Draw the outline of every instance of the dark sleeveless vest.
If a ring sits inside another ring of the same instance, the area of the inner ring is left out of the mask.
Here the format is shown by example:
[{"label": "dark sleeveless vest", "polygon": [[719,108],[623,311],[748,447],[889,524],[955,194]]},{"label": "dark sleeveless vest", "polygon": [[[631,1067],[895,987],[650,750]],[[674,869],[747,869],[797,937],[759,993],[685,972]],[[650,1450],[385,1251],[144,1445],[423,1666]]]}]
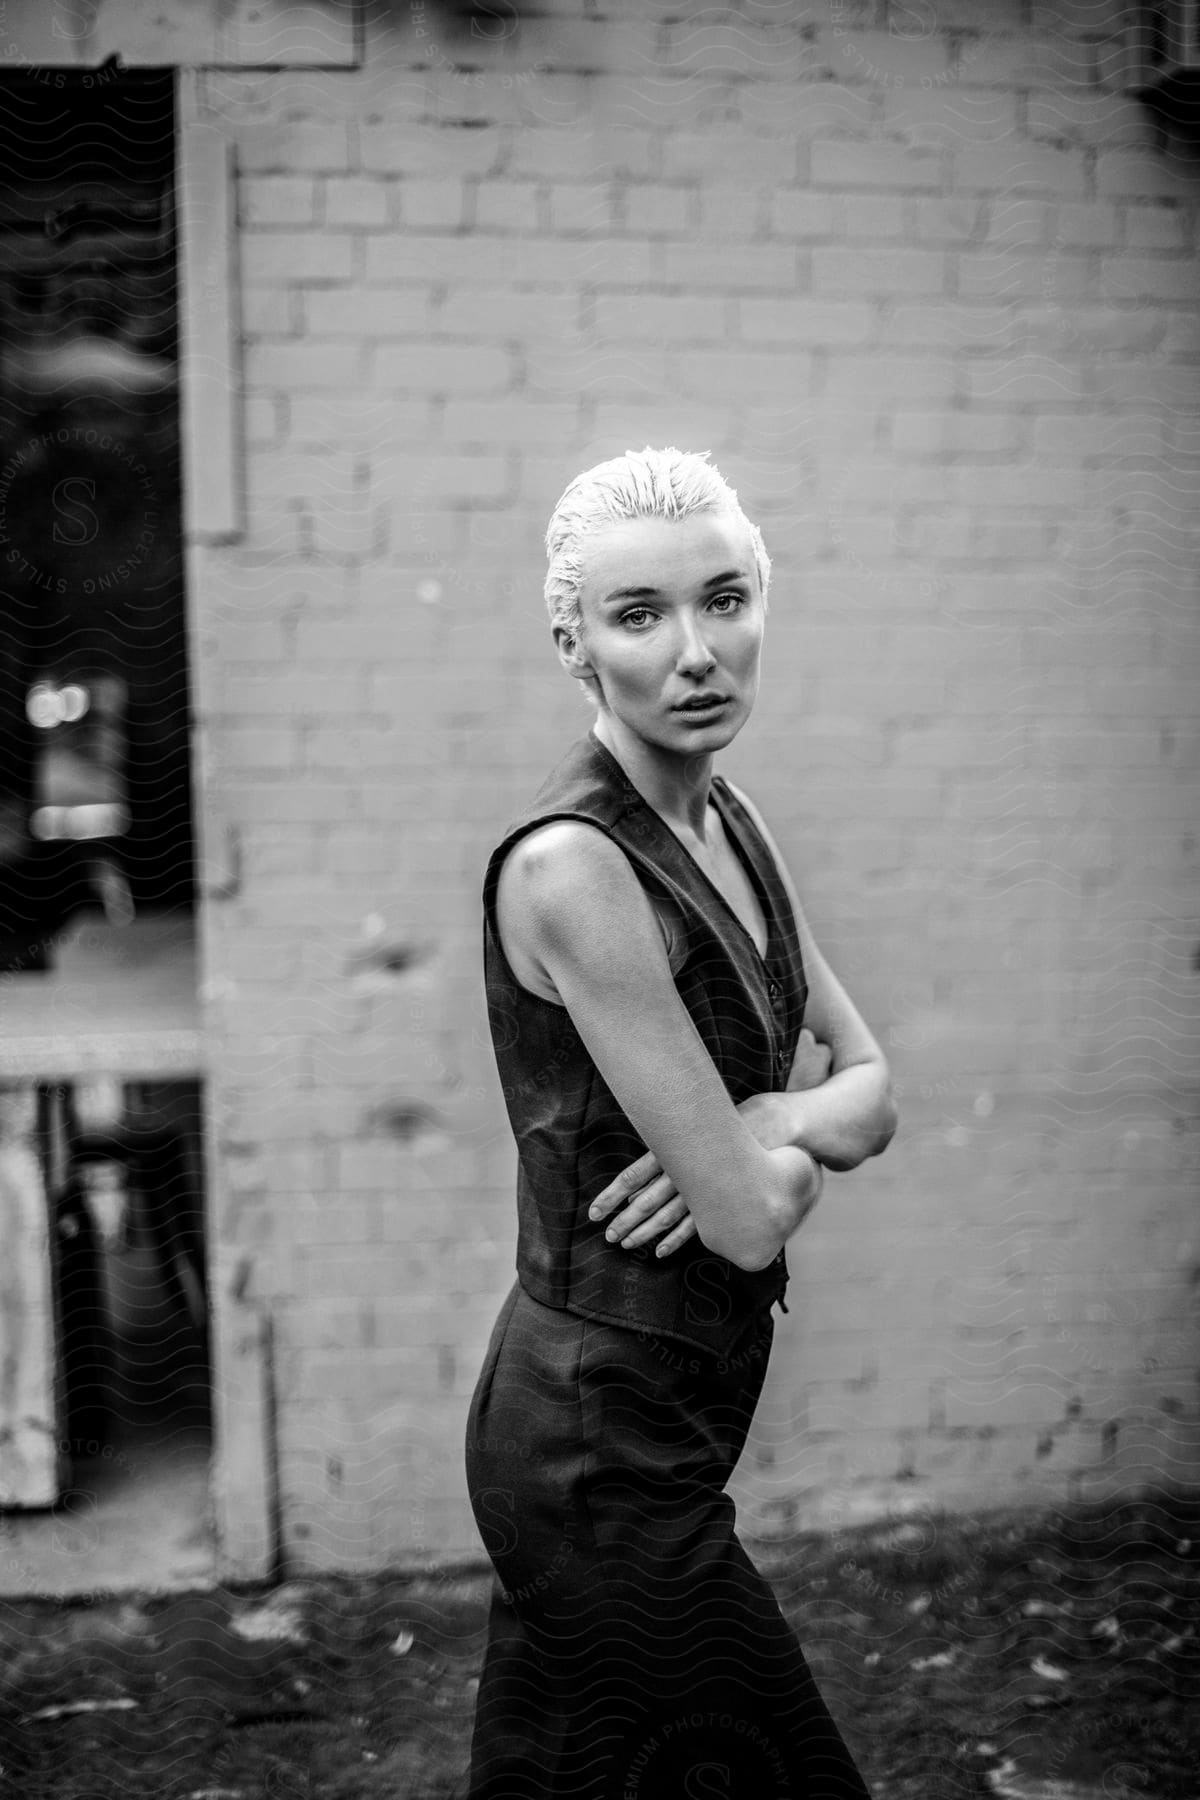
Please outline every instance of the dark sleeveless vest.
[{"label": "dark sleeveless vest", "polygon": [[496,890],[503,859],[518,839],[551,818],[580,818],[601,827],[622,849],[648,893],[672,900],[686,924],[686,959],[675,975],[676,987],[735,1104],[754,1093],[784,1089],[802,1022],[807,992],[794,916],[772,856],[746,811],[719,775],[712,778],[711,795],[761,902],[770,932],[764,959],[720,892],[591,731],[559,763],[527,809],[509,827],[488,861],[484,885],[484,964],[489,1020],[500,1079],[519,1154],[517,1274],[522,1287],[543,1304],[728,1356],[743,1333],[784,1294],[788,1276],[784,1253],[762,1271],[744,1271],[694,1239],[667,1258],[656,1258],[653,1244],[629,1252],[604,1240],[605,1221],[589,1221],[591,1199],[646,1149],[589,1055],[567,1011],[520,986],[502,950],[496,924]]}]

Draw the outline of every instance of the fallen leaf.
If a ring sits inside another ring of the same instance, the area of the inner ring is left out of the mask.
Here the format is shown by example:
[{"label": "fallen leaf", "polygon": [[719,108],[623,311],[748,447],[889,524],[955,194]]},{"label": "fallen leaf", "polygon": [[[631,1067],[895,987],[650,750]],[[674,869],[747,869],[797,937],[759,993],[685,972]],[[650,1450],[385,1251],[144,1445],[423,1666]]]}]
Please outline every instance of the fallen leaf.
[{"label": "fallen leaf", "polygon": [[93,1712],[137,1709],[138,1701],[130,1697],[107,1699],[86,1699],[49,1705],[23,1717],[22,1723],[56,1719],[62,1717]]},{"label": "fallen leaf", "polygon": [[234,1617],[230,1623],[232,1631],[244,1638],[253,1641],[273,1640],[302,1641],[306,1635],[303,1617],[296,1605],[286,1605],[281,1607],[266,1606],[248,1611]]}]

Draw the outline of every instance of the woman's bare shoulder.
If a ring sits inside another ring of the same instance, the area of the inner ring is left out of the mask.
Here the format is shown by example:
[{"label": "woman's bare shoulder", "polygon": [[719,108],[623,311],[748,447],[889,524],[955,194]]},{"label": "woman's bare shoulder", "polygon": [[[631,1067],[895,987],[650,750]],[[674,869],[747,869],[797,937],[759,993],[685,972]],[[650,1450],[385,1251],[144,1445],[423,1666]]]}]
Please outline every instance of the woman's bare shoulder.
[{"label": "woman's bare shoulder", "polygon": [[551,819],[522,836],[507,856],[500,874],[499,897],[504,923],[520,945],[532,954],[556,941],[561,943],[582,932],[592,938],[614,931],[635,931],[652,915],[673,968],[682,960],[683,935],[670,907],[647,892],[627,855],[603,827],[578,817]]}]

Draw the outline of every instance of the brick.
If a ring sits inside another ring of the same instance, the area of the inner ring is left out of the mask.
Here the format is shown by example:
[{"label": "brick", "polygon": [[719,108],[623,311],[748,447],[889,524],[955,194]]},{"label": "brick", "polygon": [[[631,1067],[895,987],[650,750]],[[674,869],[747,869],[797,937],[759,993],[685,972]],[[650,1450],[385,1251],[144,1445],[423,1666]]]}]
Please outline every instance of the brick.
[{"label": "brick", "polygon": [[411,335],[429,330],[432,288],[425,286],[387,289],[316,289],[305,292],[302,298],[305,329],[311,337],[343,337],[357,340]]},{"label": "brick", "polygon": [[239,221],[245,225],[300,225],[312,223],[315,217],[317,187],[313,178],[293,177],[242,177],[238,191]]},{"label": "brick", "polygon": [[237,157],[239,169],[246,172],[292,175],[297,171],[324,172],[348,171],[351,166],[348,128],[344,123],[308,119],[269,123],[242,124],[237,137]]},{"label": "brick", "polygon": [[862,355],[844,355],[832,360],[826,376],[824,397],[835,402],[840,398],[868,394],[873,401],[889,402],[912,399],[948,401],[953,396],[955,380],[954,370],[948,362],[929,359],[896,358],[869,352]]},{"label": "brick", "polygon": [[695,177],[742,182],[751,187],[795,180],[797,175],[797,153],[794,141],[748,136],[744,132],[673,132],[665,138],[661,173],[668,179]]},{"label": "brick", "polygon": [[656,73],[662,66],[656,54],[656,30],[653,20],[640,14],[618,20],[596,17],[539,16],[531,14],[520,21],[519,48],[521,58],[532,69],[545,65],[557,71],[573,70],[602,72],[614,67],[644,76]]},{"label": "brick", "polygon": [[1034,140],[1107,147],[1127,143],[1142,144],[1151,141],[1152,131],[1141,105],[1130,95],[1077,90],[1066,92],[1036,92],[1029,95],[1026,111],[1026,134]]},{"label": "brick", "polygon": [[244,378],[248,388],[276,386],[294,390],[309,388],[352,388],[358,383],[361,353],[358,344],[309,343],[249,344],[244,351]]},{"label": "brick", "polygon": [[1165,310],[1075,305],[1060,305],[1024,311],[1014,323],[1013,344],[1048,352],[1069,351],[1080,357],[1114,351],[1139,352],[1158,351],[1164,347],[1173,315]]},{"label": "brick", "polygon": [[520,284],[581,284],[602,280],[607,285],[647,286],[651,279],[651,244],[630,239],[534,239],[482,241],[475,237],[432,237],[407,233],[374,235],[366,241],[366,277],[369,282],[388,283],[405,280],[423,280],[491,286],[505,276]]},{"label": "brick", "polygon": [[955,152],[953,160],[953,184],[956,189],[976,189],[989,192],[1042,191],[1065,195],[1084,194],[1087,172],[1082,151],[1021,142],[999,144],[983,143],[966,145]]},{"label": "brick", "polygon": [[776,287],[789,290],[794,286],[796,275],[795,252],[786,246],[762,244],[740,246],[736,258],[725,259],[714,254],[710,245],[663,243],[654,247],[658,279],[670,285],[681,285],[686,288],[709,288],[715,286],[729,291]]},{"label": "brick", "polygon": [[819,296],[847,293],[891,296],[900,293],[942,293],[946,277],[946,258],[941,252],[927,249],[881,250],[821,246],[812,251],[812,280],[814,293]]},{"label": "brick", "polygon": [[468,223],[465,207],[464,183],[458,178],[427,178],[406,176],[399,185],[399,214],[404,224],[422,230],[458,230]]},{"label": "brick", "polygon": [[279,444],[284,434],[284,403],[282,395],[247,395],[244,404],[244,417],[247,444],[256,448],[270,448]]},{"label": "brick", "polygon": [[577,408],[574,402],[535,402],[521,395],[495,399],[450,397],[446,402],[442,418],[442,438],[448,446],[476,444],[483,446],[542,448],[547,442],[565,444],[570,439],[577,420]]},{"label": "brick", "polygon": [[968,198],[957,196],[942,198],[918,196],[913,204],[917,238],[923,242],[960,244],[982,237],[985,223],[984,201],[976,197]]},{"label": "brick", "polygon": [[556,180],[609,178],[613,176],[653,177],[660,174],[660,133],[634,127],[581,129],[578,123],[527,130],[513,138],[507,169],[511,175]]},{"label": "brick", "polygon": [[293,725],[274,727],[259,725],[225,725],[220,733],[223,750],[230,766],[247,773],[272,770],[299,769],[301,760],[299,729]]},{"label": "brick", "polygon": [[803,351],[756,352],[751,350],[726,349],[717,354],[701,352],[680,352],[674,360],[683,392],[752,402],[759,399],[803,395],[812,385],[812,357]]},{"label": "brick", "polygon": [[557,183],[549,188],[550,228],[557,232],[606,233],[612,228],[615,205],[615,190],[611,183]]},{"label": "brick", "polygon": [[925,464],[905,464],[886,459],[864,456],[855,466],[851,485],[844,493],[831,495],[838,514],[861,510],[864,514],[879,506],[938,505],[954,498],[949,489],[947,471],[943,468]]},{"label": "brick", "polygon": [[749,192],[740,186],[713,181],[703,184],[700,206],[702,235],[717,247],[741,240],[764,239],[768,234],[768,222],[770,214],[770,195],[764,192]]},{"label": "brick", "polygon": [[354,244],[350,238],[325,237],[321,240],[319,258],[314,254],[314,238],[311,232],[297,233],[249,231],[242,234],[239,249],[241,278],[247,286],[278,284],[290,280],[306,280],[318,283],[346,281],[352,277],[354,263]]},{"label": "brick", "polygon": [[363,678],[357,671],[335,675],[326,670],[312,672],[293,667],[285,672],[268,676],[228,676],[222,699],[230,713],[248,718],[279,714],[292,717],[302,713],[351,715],[357,712],[362,696]]},{"label": "brick", "polygon": [[1186,412],[1196,407],[1200,393],[1200,371],[1193,364],[1166,364],[1147,358],[1140,360],[1105,361],[1096,367],[1092,375],[1093,392],[1097,398],[1108,403],[1139,408],[1159,407],[1172,412]]},{"label": "brick", "polygon": [[428,398],[400,401],[393,396],[335,395],[316,392],[291,394],[288,398],[288,439],[291,444],[346,445],[361,453],[373,445],[385,444],[397,437],[427,438],[433,430],[432,404]]},{"label": "brick", "polygon": [[392,184],[377,180],[354,177],[326,179],[322,185],[323,197],[323,214],[326,224],[333,227],[370,227],[384,225],[392,217],[390,202],[394,189]]},{"label": "brick", "polygon": [[423,77],[424,106],[413,116],[423,122],[427,120],[442,126],[481,125],[510,126],[522,123],[526,111],[527,89],[537,87],[543,105],[550,106],[551,98],[547,91],[557,79],[563,83],[574,83],[578,78],[567,76],[557,78],[547,73],[535,79],[523,79],[496,68],[477,67],[469,71],[438,66],[429,70]]},{"label": "brick", "polygon": [[[656,443],[662,430],[661,400],[648,390],[619,396],[602,394],[596,399],[590,433],[579,466],[619,454],[632,443],[638,446]],[[686,442],[712,448],[719,467],[722,447],[729,439],[728,407],[722,403],[680,399],[671,401],[671,424],[680,445]],[[543,495],[548,510],[558,497],[558,492]]]},{"label": "brick", "polygon": [[1015,93],[966,87],[954,80],[936,88],[888,88],[882,99],[883,128],[895,136],[906,137],[912,146],[934,148],[1014,136],[1018,129],[1018,111]]},{"label": "brick", "polygon": [[984,34],[961,37],[953,64],[953,83],[964,89],[978,86],[1069,91],[1077,87],[1088,88],[1093,78],[1095,52],[1092,44],[1064,35],[1057,23],[1048,25],[1044,36],[1023,29],[1014,35]]},{"label": "brick", "polygon": [[1049,466],[1041,462],[1025,466],[991,466],[975,468],[964,465],[949,471],[947,484],[952,500],[963,505],[991,510],[1006,507],[1037,508],[1048,507],[1064,513],[1087,504],[1087,484],[1083,470],[1066,466]]},{"label": "brick", "polygon": [[892,422],[892,449],[905,454],[971,456],[1012,456],[1024,446],[1027,422],[1023,415],[977,411],[968,413],[943,410],[936,412],[897,410]]},{"label": "brick", "polygon": [[815,58],[811,43],[797,20],[759,20],[750,14],[725,23],[689,18],[670,21],[664,28],[660,67],[699,80],[715,75],[748,78],[757,81],[771,80],[792,81],[811,71]]},{"label": "brick", "polygon": [[1073,456],[1090,461],[1098,458],[1134,456],[1156,458],[1164,456],[1164,420],[1149,414],[1139,418],[1126,413],[1104,416],[1090,406],[1085,410],[1060,414],[1043,413],[1033,421],[1033,451],[1036,458],[1054,461]]},{"label": "brick", "polygon": [[359,127],[362,167],[369,172],[398,175],[443,178],[452,175],[487,175],[498,165],[503,142],[499,129],[459,126],[427,127],[366,122]]},{"label": "brick", "polygon": [[839,80],[871,83],[888,91],[936,82],[946,74],[948,66],[948,40],[939,32],[923,32],[910,36],[898,31],[893,33],[853,27],[838,21],[818,29],[817,43],[822,60],[835,71]]},{"label": "brick", "polygon": [[856,88],[818,76],[813,82],[798,87],[772,82],[740,84],[733,104],[744,127],[758,136],[788,135],[802,144],[816,136],[852,136],[871,133],[878,128],[876,96],[866,88]]},{"label": "brick", "polygon": [[1163,300],[1171,302],[1194,302],[1200,293],[1200,279],[1194,258],[1146,254],[1118,254],[1103,258],[1101,263],[1099,289],[1101,297],[1110,301],[1143,300]]},{"label": "brick", "polygon": [[313,554],[354,561],[370,555],[375,551],[375,535],[365,493],[359,488],[347,495],[333,497],[317,494],[306,497],[308,536]]},{"label": "brick", "polygon": [[475,225],[477,230],[501,232],[534,232],[538,227],[537,186],[532,183],[496,179],[480,181],[475,188]]},{"label": "brick", "polygon": [[839,236],[842,228],[842,216],[839,202],[832,196],[801,189],[775,189],[771,197],[769,221],[771,235],[787,238],[815,239]]},{"label": "brick", "polygon": [[706,341],[722,344],[728,337],[730,303],[722,297],[694,295],[666,296],[662,295],[626,296],[600,293],[594,303],[595,334],[602,339],[625,341],[644,339],[681,344]]},{"label": "brick", "polygon": [[746,342],[783,342],[815,347],[830,345],[863,345],[875,334],[876,310],[866,301],[815,301],[799,296],[786,299],[744,297],[737,302],[739,335]]},{"label": "brick", "polygon": [[846,239],[850,240],[865,239],[869,242],[881,242],[889,240],[906,240],[911,234],[905,206],[898,203],[894,195],[854,193],[845,196],[842,205]]},{"label": "brick", "polygon": [[1111,38],[1128,23],[1128,7],[1124,7],[1123,0],[1060,0],[1034,0],[1031,19],[1034,31],[1076,32],[1088,38]]},{"label": "brick", "polygon": [[512,378],[512,362],[508,352],[495,345],[385,345],[372,351],[372,380],[381,387],[398,390],[460,393],[484,392],[510,386]]},{"label": "brick", "polygon": [[[303,765],[306,770],[318,773],[335,771],[344,768],[398,768],[404,761],[404,749],[394,719],[380,725],[357,719],[333,725],[307,727],[304,732]],[[367,866],[382,868],[390,867],[396,856],[395,848],[377,839],[361,846],[374,852],[373,858],[358,858],[354,865],[360,870]],[[343,834],[346,841],[339,846],[341,854],[329,858],[328,865],[343,874],[350,871],[355,839],[362,843],[362,834],[360,829]]]},{"label": "brick", "polygon": [[528,386],[539,393],[600,391],[605,386],[614,394],[661,394],[670,390],[665,352],[661,347],[648,345],[619,349],[575,348],[547,343],[530,345],[525,356]]},{"label": "brick", "polygon": [[252,495],[279,498],[331,491],[348,492],[353,482],[353,460],[347,452],[335,453],[325,449],[319,453],[292,451],[252,459],[247,471],[247,487]]},{"label": "brick", "polygon": [[240,297],[241,326],[247,336],[280,338],[299,335],[302,321],[302,290],[275,285],[267,286],[244,285]]},{"label": "brick", "polygon": [[1032,300],[1043,303],[1052,298],[1060,302],[1092,298],[1097,291],[1098,273],[1092,258],[1085,253],[1061,251],[1051,256],[1020,255],[997,246],[990,249],[962,252],[957,259],[958,295],[963,299]]},{"label": "brick", "polygon": [[1052,240],[1056,215],[1055,207],[1050,201],[1027,197],[1002,195],[990,203],[985,242],[989,246],[1039,247],[1049,245]]},{"label": "brick", "polygon": [[620,204],[624,229],[634,233],[657,235],[686,235],[693,229],[698,208],[695,189],[688,186],[670,186],[659,183],[643,183],[627,187],[623,192]]},{"label": "brick", "polygon": [[1054,242],[1068,247],[1111,248],[1118,241],[1119,225],[1117,209],[1108,202],[1067,202],[1059,204],[1055,212],[1052,236]]},{"label": "brick", "polygon": [[[1128,250],[1148,249],[1161,250],[1180,250],[1191,247],[1190,218],[1176,203],[1162,204],[1132,204],[1124,207],[1124,232],[1123,247]],[[1115,233],[1107,241],[1111,244],[1115,239]]]},{"label": "brick", "polygon": [[1006,405],[1034,403],[1059,405],[1080,399],[1084,391],[1084,374],[1080,368],[1043,355],[1015,355],[1008,357],[967,363],[964,375],[968,404],[1002,401]]},{"label": "brick", "polygon": [[867,143],[841,140],[819,139],[812,144],[810,154],[811,179],[815,188],[830,187],[838,191],[856,187],[904,191],[935,190],[943,187],[943,164],[936,151],[909,148],[901,143],[888,141]]},{"label": "brick", "polygon": [[1100,197],[1133,198],[1148,200],[1172,200],[1185,204],[1194,199],[1194,176],[1184,158],[1171,158],[1159,151],[1149,148],[1143,152],[1114,150],[1101,152],[1096,163],[1096,192]]},{"label": "brick", "polygon": [[510,487],[508,456],[498,452],[471,453],[422,450],[376,456],[371,466],[371,495],[373,500],[390,497],[407,498],[436,495],[440,505],[461,500],[494,501],[504,498]]},{"label": "brick", "polygon": [[580,324],[580,298],[574,291],[524,291],[507,288],[452,288],[433,316],[433,330],[439,335],[462,335],[482,340],[552,335],[557,338],[577,337]]}]

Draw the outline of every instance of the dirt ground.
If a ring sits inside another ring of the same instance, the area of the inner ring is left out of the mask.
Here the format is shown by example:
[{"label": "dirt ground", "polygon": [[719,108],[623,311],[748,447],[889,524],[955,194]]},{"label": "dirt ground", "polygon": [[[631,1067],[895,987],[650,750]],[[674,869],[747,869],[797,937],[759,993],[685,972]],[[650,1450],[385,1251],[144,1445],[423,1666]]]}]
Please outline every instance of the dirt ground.
[{"label": "dirt ground", "polygon": [[[931,1800],[998,1795],[1013,1800],[1199,1800],[1200,1786],[1200,1496],[1158,1495],[1104,1506],[969,1517],[930,1515],[755,1547],[878,1800]],[[275,1586],[63,1604],[0,1601],[0,1792],[14,1800],[441,1800],[461,1796],[490,1579],[478,1570],[432,1576],[318,1577]]]}]

